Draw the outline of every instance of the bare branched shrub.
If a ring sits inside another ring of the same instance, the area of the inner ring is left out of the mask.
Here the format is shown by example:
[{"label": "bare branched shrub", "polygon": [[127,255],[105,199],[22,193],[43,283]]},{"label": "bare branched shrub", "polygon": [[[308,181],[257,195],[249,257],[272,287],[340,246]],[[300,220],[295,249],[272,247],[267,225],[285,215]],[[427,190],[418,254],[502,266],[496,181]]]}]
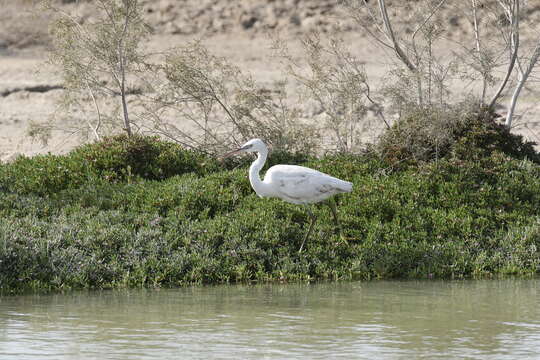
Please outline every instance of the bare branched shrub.
[{"label": "bare branched shrub", "polygon": [[[48,124],[36,125],[29,131],[34,134],[46,134],[47,129],[58,129],[57,123],[61,123],[61,130],[97,139],[103,134],[107,134],[120,127],[130,136],[133,132],[127,97],[134,92],[134,80],[143,69],[144,57],[139,48],[140,43],[148,36],[149,31],[141,16],[141,9],[139,0],[97,0],[93,2],[99,11],[95,21],[91,21],[66,12],[55,6],[55,2],[47,0],[43,2],[44,8],[54,14],[54,20],[50,26],[53,43],[49,61],[58,68],[64,82],[65,92],[58,111]],[[105,106],[109,111],[101,111]]]},{"label": "bare branched shrub", "polygon": [[[45,7],[56,15],[51,31],[54,40],[51,62],[60,67],[66,90],[57,118],[63,118],[62,130],[97,139],[121,127],[131,136],[134,127],[172,139],[186,146],[215,154],[253,137],[261,137],[276,149],[301,152],[327,151],[354,152],[361,148],[362,133],[372,127],[374,118],[390,129],[388,110],[396,111],[398,119],[417,118],[424,113],[431,121],[448,118],[447,111],[465,98],[473,98],[477,107],[491,109],[515,85],[506,124],[510,126],[520,92],[540,57],[539,41],[527,57],[520,50],[520,0],[473,0],[462,2],[442,0],[420,0],[412,2],[352,0],[342,0],[349,12],[368,35],[389,52],[393,67],[384,80],[382,88],[372,92],[363,64],[347,50],[341,41],[332,38],[326,43],[317,32],[306,36],[302,43],[305,55],[305,63],[297,64],[278,40],[275,45],[286,65],[290,83],[278,82],[269,87],[262,86],[226,59],[212,55],[198,41],[167,53],[161,64],[149,66],[139,46],[149,33],[141,17],[140,0],[96,0],[91,3],[101,11],[95,20],[84,19],[55,7],[56,0],[44,0]],[[447,14],[449,10],[470,22],[470,39],[464,44],[455,44],[457,49],[440,52],[441,47],[450,44]],[[45,138],[57,125],[53,118],[51,123],[34,125],[30,133]],[[128,95],[141,92],[141,80],[144,76],[145,92],[138,103],[144,111],[135,114]],[[305,119],[301,110],[307,103],[315,103],[321,114],[315,119]],[[452,82],[457,78],[468,81],[470,86],[453,93]],[[437,129],[444,136],[444,128],[430,127],[421,122],[428,132],[414,131],[419,136],[432,135]],[[408,18],[398,23],[393,7],[401,7],[399,13]],[[300,89],[299,99],[290,96],[291,85]],[[496,72],[502,68],[506,70],[499,79]],[[134,124],[133,118],[145,120]],[[436,144],[443,141],[434,135]]]},{"label": "bare branched shrub", "polygon": [[[368,115],[370,109],[381,120],[386,123],[380,104],[370,92],[367,76],[363,64],[347,50],[342,41],[332,37],[327,44],[321,40],[320,34],[312,33],[304,38],[302,42],[306,64],[296,62],[290,55],[284,42],[278,38],[274,40],[274,49],[279,57],[284,61],[288,73],[299,87],[301,95],[300,101],[307,102],[313,101],[317,104],[324,116],[324,122],[318,125],[325,134],[325,150],[330,150],[342,152],[350,152],[359,150],[361,145],[361,133],[371,126]],[[307,71],[303,68],[307,64]]]},{"label": "bare branched shrub", "polygon": [[[433,1],[429,0],[398,4],[394,1],[391,9],[399,8],[399,13],[403,14],[408,19],[396,25],[388,13],[389,7],[384,0],[375,2],[359,1],[345,1],[344,4],[361,28],[384,49],[395,55],[393,68],[385,79],[382,92],[393,110],[400,116],[418,108],[431,107],[444,107],[448,99],[451,80],[457,75],[458,67],[458,59],[456,55],[441,54],[436,51],[439,43],[445,35],[445,27],[438,13],[445,4],[445,0]],[[408,24],[405,29],[404,24]]]},{"label": "bare branched shrub", "polygon": [[266,139],[276,149],[291,152],[299,152],[310,154],[320,150],[320,134],[316,127],[302,121],[298,107],[290,103],[285,82],[276,82],[271,89],[259,87],[251,77],[246,77],[235,92],[235,103],[233,109],[238,119],[240,126],[239,130],[245,138],[260,137]]},{"label": "bare branched shrub", "polygon": [[188,147],[216,154],[226,149],[239,144],[252,137],[261,137],[278,150],[313,152],[317,144],[316,132],[307,125],[298,121],[298,110],[288,105],[285,84],[279,82],[270,90],[257,84],[250,75],[244,74],[239,68],[223,58],[212,55],[200,42],[194,42],[167,55],[164,65],[159,68],[167,81],[155,86],[156,97],[146,103],[147,117],[152,122],[152,130],[168,137]]},{"label": "bare branched shrub", "polygon": [[[453,2],[445,0],[425,0],[388,4],[385,0],[369,1],[343,0],[344,4],[361,28],[379,45],[393,54],[395,61],[395,67],[385,81],[388,85],[384,90],[391,103],[401,117],[417,107],[424,108],[443,107],[463,101],[463,96],[476,98],[480,108],[486,105],[492,110],[507,90],[515,77],[515,88],[510,102],[505,124],[510,128],[516,102],[522,88],[540,58],[540,37],[536,36],[530,51],[523,50],[520,40],[522,9],[526,2],[522,0],[473,0],[461,2]],[[463,43],[454,42],[455,48],[452,53],[444,52],[443,56],[437,54],[436,48],[441,49],[440,40],[445,40],[446,47],[451,43],[448,26],[448,19],[443,16],[450,13],[469,23],[471,38]],[[460,90],[461,95],[449,91],[452,80],[457,77],[470,83],[469,91]],[[394,8],[400,8],[399,14],[411,17],[406,21],[399,21],[388,14]],[[504,69],[501,79],[496,74],[496,70]]]}]

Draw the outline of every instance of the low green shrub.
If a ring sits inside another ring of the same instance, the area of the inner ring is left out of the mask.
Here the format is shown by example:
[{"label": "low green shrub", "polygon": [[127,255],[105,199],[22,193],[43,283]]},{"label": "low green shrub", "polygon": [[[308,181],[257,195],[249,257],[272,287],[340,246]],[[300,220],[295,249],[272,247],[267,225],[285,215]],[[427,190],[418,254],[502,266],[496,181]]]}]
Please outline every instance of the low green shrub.
[{"label": "low green shrub", "polygon": [[243,281],[301,281],[329,279],[424,278],[453,278],[506,275],[531,275],[540,272],[540,225],[540,169],[530,160],[517,160],[497,151],[480,161],[469,161],[451,158],[387,174],[376,171],[382,164],[370,156],[336,156],[308,161],[308,165],[352,181],[355,185],[352,193],[337,198],[344,240],[336,233],[329,207],[317,205],[318,223],[302,254],[297,254],[309,221],[304,208],[275,199],[261,199],[251,190],[245,168],[211,173],[202,177],[192,173],[170,177],[160,181],[151,180],[112,182],[102,179],[42,196],[35,194],[3,193],[0,204],[0,288],[4,293],[33,289],[42,291],[76,288],[108,288],[142,286],[174,286],[197,283],[223,283]]},{"label": "low green shrub", "polygon": [[58,192],[65,189],[73,189],[87,184],[104,180],[112,183],[130,181],[137,181],[141,179],[158,180],[185,173],[194,173],[200,176],[217,171],[220,167],[220,163],[214,159],[199,153],[184,149],[176,144],[160,140],[156,137],[149,137],[136,135],[131,137],[120,135],[107,138],[100,142],[84,145],[65,155],[40,155],[32,158],[20,157],[10,164],[0,164],[0,189],[7,192],[46,195]]},{"label": "low green shrub", "polygon": [[462,159],[481,159],[487,157],[496,152],[502,153],[516,159],[528,159],[540,165],[540,155],[535,149],[536,143],[525,140],[522,135],[514,134],[502,123],[496,120],[496,114],[485,109],[469,115],[462,127],[457,130],[454,135],[455,143],[452,147],[453,156]]},{"label": "low green shrub", "polygon": [[110,181],[122,181],[132,177],[138,177],[150,180],[164,179],[178,174],[189,173],[205,174],[217,170],[218,164],[215,160],[197,152],[183,149],[180,145],[169,142],[163,141],[156,137],[137,135],[129,137],[125,134],[106,138],[99,142],[81,146],[69,155],[77,161],[83,161],[98,175]]},{"label": "low green shrub", "polygon": [[76,161],[66,156],[56,155],[38,155],[32,158],[24,157],[19,157],[11,164],[0,164],[0,189],[4,193],[12,193],[25,194],[32,193],[44,196],[54,193],[67,188],[75,188],[83,184],[89,180],[88,178],[94,176],[88,170],[84,163],[80,161]]}]

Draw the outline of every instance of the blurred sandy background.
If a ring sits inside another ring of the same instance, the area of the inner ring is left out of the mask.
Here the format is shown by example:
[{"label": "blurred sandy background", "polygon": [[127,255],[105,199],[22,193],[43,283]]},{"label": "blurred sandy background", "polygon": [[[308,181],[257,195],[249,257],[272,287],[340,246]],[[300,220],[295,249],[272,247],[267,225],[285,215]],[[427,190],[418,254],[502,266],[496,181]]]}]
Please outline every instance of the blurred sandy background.
[{"label": "blurred sandy background", "polygon": [[[269,31],[277,31],[287,40],[292,54],[301,57],[299,40],[303,34],[316,30],[326,33],[337,31],[350,47],[351,52],[360,58],[365,65],[372,87],[376,89],[381,79],[390,67],[389,60],[384,51],[373,44],[337,4],[338,0],[250,0],[234,1],[212,0],[159,0],[144,2],[145,18],[154,31],[147,48],[153,51],[162,50],[184,44],[190,40],[203,37],[203,42],[214,54],[227,57],[231,62],[252,73],[255,79],[270,84],[281,77],[282,70],[276,59],[271,57]],[[62,81],[45,65],[50,39],[48,35],[48,15],[36,12],[32,1],[16,0],[0,0],[1,9],[0,14],[0,160],[8,161],[19,154],[60,153],[68,151],[79,143],[78,138],[57,132],[46,146],[26,136],[29,123],[44,121],[55,111],[57,101],[62,93]],[[514,124],[514,131],[522,134],[531,140],[540,142],[540,125],[537,120],[540,111],[538,82],[535,75],[528,84],[518,104],[518,118]],[[450,52],[455,41],[469,41],[472,35],[471,26],[459,15],[450,12],[446,15],[449,27],[447,46],[441,46],[440,52]],[[62,5],[69,11],[77,11],[91,20],[93,14],[92,3],[64,1]],[[532,24],[537,24],[540,17],[540,0],[529,1],[527,17]],[[452,83],[452,87],[466,92],[471,90],[471,84],[457,80]],[[304,116],[308,118],[318,113],[307,104]],[[377,134],[377,129],[373,129],[366,135],[366,140],[373,139]],[[533,37],[537,34],[535,28],[526,35]],[[400,14],[393,11],[389,15],[401,19]],[[500,112],[504,115],[505,109],[501,107]]]}]

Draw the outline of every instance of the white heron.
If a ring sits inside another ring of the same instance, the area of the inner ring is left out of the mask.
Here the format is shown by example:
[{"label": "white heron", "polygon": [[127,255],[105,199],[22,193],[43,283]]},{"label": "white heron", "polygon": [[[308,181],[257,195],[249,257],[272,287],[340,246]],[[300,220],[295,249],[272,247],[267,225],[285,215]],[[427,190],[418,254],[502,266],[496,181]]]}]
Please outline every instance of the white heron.
[{"label": "white heron", "polygon": [[[305,205],[308,213],[311,219],[310,225],[299,250],[301,252],[305,242],[311,234],[316,218],[308,205],[320,202],[328,199],[334,195],[340,193],[352,192],[352,183],[339,179],[313,169],[301,166],[293,165],[276,165],[268,169],[263,180],[260,179],[259,173],[265,163],[268,153],[268,148],[261,139],[251,139],[238,149],[225,154],[224,158],[240,153],[249,152],[255,152],[259,155],[249,168],[249,179],[252,187],[259,197],[272,197],[279,198],[290,203],[296,204]],[[332,211],[336,225],[339,229],[339,226],[335,202],[331,199],[328,203]]]}]

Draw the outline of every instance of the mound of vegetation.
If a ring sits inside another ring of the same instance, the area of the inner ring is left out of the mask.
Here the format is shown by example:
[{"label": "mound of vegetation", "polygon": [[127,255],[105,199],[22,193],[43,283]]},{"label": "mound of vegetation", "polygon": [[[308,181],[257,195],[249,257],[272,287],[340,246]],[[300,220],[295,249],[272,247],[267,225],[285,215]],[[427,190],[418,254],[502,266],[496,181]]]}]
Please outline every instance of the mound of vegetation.
[{"label": "mound of vegetation", "polygon": [[397,165],[401,166],[414,165],[444,158],[452,158],[466,160],[480,159],[488,157],[497,152],[502,153],[517,159],[528,159],[540,165],[540,155],[535,151],[533,142],[525,141],[521,135],[512,134],[507,127],[497,121],[497,114],[487,109],[478,109],[465,104],[461,104],[444,109],[436,108],[416,110],[408,114],[398,121],[386,132],[382,135],[376,147],[382,158],[390,165]]},{"label": "mound of vegetation", "polygon": [[0,164],[0,290],[5,293],[32,289],[41,291],[80,288],[106,288],[260,281],[302,281],[328,279],[419,278],[455,278],[514,274],[536,275],[540,270],[540,170],[526,144],[506,149],[516,137],[504,138],[504,132],[493,133],[486,142],[473,129],[496,131],[497,128],[479,120],[472,122],[436,161],[421,161],[388,173],[388,158],[381,159],[373,154],[330,156],[318,159],[282,154],[271,162],[304,162],[309,166],[353,182],[355,191],[338,198],[344,240],[335,232],[329,208],[322,206],[315,209],[320,218],[302,253],[297,253],[309,220],[303,208],[275,199],[260,199],[251,189],[244,163],[222,163],[155,138],[135,137],[130,139],[119,137],[84,146],[65,156],[50,155],[19,159],[11,164]]},{"label": "mound of vegetation", "polygon": [[219,165],[217,161],[199,152],[186,150],[174,143],[160,141],[157,137],[146,137],[138,135],[130,137],[120,135],[107,138],[100,142],[84,145],[76,149],[67,155],[39,155],[33,158],[21,157],[8,166],[3,167],[0,176],[0,187],[6,192],[29,193],[45,195],[58,192],[70,188],[76,188],[94,180],[98,178],[112,183],[121,182],[129,182],[135,179],[158,180],[185,173],[194,173],[200,176],[216,170]]}]

